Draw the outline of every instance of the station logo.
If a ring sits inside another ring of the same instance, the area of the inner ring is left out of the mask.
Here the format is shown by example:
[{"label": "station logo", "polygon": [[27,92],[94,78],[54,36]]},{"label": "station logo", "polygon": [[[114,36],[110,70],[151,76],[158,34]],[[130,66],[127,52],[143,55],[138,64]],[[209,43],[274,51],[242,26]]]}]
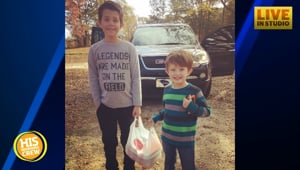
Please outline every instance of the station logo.
[{"label": "station logo", "polygon": [[256,6],[258,7],[254,7],[254,29],[261,30],[291,30],[293,27],[293,14],[292,7],[288,6]]},{"label": "station logo", "polygon": [[14,143],[14,151],[17,157],[21,159],[22,160],[30,162],[34,162],[38,161],[44,157],[46,153],[47,149],[47,142],[44,136],[40,133],[36,131],[27,131],[29,132],[24,132],[20,134],[15,138]]}]

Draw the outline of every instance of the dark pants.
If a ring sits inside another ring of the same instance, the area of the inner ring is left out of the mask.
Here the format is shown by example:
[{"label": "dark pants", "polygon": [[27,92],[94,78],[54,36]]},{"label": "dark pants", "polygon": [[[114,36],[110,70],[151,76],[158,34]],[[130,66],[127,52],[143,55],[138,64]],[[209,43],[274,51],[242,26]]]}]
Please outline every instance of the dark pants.
[{"label": "dark pants", "polygon": [[127,140],[129,134],[130,126],[134,119],[132,115],[133,107],[119,108],[114,109],[108,107],[103,104],[102,103],[100,107],[97,111],[97,115],[100,126],[100,128],[102,132],[102,141],[104,145],[104,149],[106,160],[106,169],[109,170],[118,170],[118,163],[116,157],[116,148],[118,144],[117,133],[117,125],[118,123],[121,131],[121,143],[123,147],[124,157],[124,170],[134,170],[134,164],[135,162],[130,158],[129,158],[125,152],[125,148]]},{"label": "dark pants", "polygon": [[195,155],[194,150],[194,146],[175,146],[164,141],[162,141],[163,147],[165,154],[165,160],[164,167],[165,165],[165,170],[175,170],[176,158],[176,151],[177,149],[180,157],[182,168],[182,170],[195,170],[195,164],[194,159]]}]

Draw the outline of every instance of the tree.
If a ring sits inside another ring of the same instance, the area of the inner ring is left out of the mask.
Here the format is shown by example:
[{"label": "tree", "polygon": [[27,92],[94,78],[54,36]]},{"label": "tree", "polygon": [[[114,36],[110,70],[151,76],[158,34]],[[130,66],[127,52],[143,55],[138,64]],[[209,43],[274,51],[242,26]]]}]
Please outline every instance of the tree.
[{"label": "tree", "polygon": [[65,6],[66,10],[65,14],[66,20],[65,18],[66,24],[70,26],[71,28],[71,34],[78,39],[79,46],[89,45],[84,41],[88,37],[87,33],[89,33],[90,27],[94,23],[94,19],[97,13],[97,6],[98,8],[100,2],[105,0],[66,0],[65,2]]},{"label": "tree", "polygon": [[[97,26],[98,14],[98,7],[106,0],[65,0],[65,18],[66,24],[70,29],[72,37],[73,36],[77,39],[79,46],[87,45],[89,44],[84,43],[86,38],[90,36],[86,34],[90,32],[92,26]],[[132,34],[132,30],[136,27],[137,23],[135,15],[134,16],[132,7],[128,6],[128,5],[125,0],[121,0],[120,3],[124,11],[124,25],[121,33],[123,38],[128,39],[130,38]]]},{"label": "tree", "polygon": [[134,13],[133,10],[134,9],[125,2],[127,1],[122,1],[123,3],[123,7],[122,7],[124,12],[123,21],[124,19],[124,24],[122,30],[123,38],[127,40],[130,40],[132,36],[133,32],[137,25],[137,18]]},{"label": "tree", "polygon": [[157,0],[150,0],[151,11],[152,15],[151,14],[150,19],[153,21],[151,22],[157,23],[161,21],[164,17],[167,11],[165,10],[167,10],[166,6],[166,2],[165,1]]},{"label": "tree", "polygon": [[235,21],[235,0],[220,0],[223,6],[223,14],[222,23],[225,24],[233,24]]},{"label": "tree", "polygon": [[234,7],[235,9],[235,1],[233,0],[221,0],[219,1],[223,4],[224,8],[232,13],[236,12],[235,11]]},{"label": "tree", "polygon": [[[150,17],[150,21],[158,23],[159,22],[175,22],[173,23],[183,22],[188,24],[192,27],[196,34],[198,34],[200,41],[208,33],[215,29],[224,25],[234,23],[235,5],[235,0],[170,0],[164,1],[154,0],[150,0],[151,7],[154,14]],[[166,9],[163,11],[159,9],[164,5]],[[164,17],[161,15],[164,14]]]}]

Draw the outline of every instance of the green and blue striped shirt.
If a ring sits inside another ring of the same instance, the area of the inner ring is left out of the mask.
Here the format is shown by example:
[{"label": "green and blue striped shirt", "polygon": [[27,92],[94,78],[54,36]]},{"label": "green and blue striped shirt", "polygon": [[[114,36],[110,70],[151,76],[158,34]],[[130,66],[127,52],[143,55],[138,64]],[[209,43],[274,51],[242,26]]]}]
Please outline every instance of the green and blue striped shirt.
[{"label": "green and blue striped shirt", "polygon": [[[168,143],[178,146],[183,146],[194,145],[195,136],[196,132],[197,124],[197,117],[206,117],[210,116],[210,107],[207,103],[206,99],[202,93],[201,89],[189,83],[188,85],[180,89],[173,89],[172,86],[169,86],[164,89],[163,100],[164,105],[164,109],[159,112],[152,117],[153,121],[156,122],[163,119],[162,130],[162,140]],[[183,100],[188,94],[194,96],[194,101],[189,104],[187,108],[182,107]]]}]

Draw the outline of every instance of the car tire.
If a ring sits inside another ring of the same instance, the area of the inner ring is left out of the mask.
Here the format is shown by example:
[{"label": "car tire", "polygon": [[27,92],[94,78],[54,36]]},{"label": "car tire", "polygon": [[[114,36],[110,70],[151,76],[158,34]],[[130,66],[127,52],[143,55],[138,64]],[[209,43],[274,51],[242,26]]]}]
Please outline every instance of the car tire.
[{"label": "car tire", "polygon": [[212,79],[210,79],[209,83],[206,89],[202,89],[203,95],[207,98],[208,98],[211,90],[212,84]]}]

